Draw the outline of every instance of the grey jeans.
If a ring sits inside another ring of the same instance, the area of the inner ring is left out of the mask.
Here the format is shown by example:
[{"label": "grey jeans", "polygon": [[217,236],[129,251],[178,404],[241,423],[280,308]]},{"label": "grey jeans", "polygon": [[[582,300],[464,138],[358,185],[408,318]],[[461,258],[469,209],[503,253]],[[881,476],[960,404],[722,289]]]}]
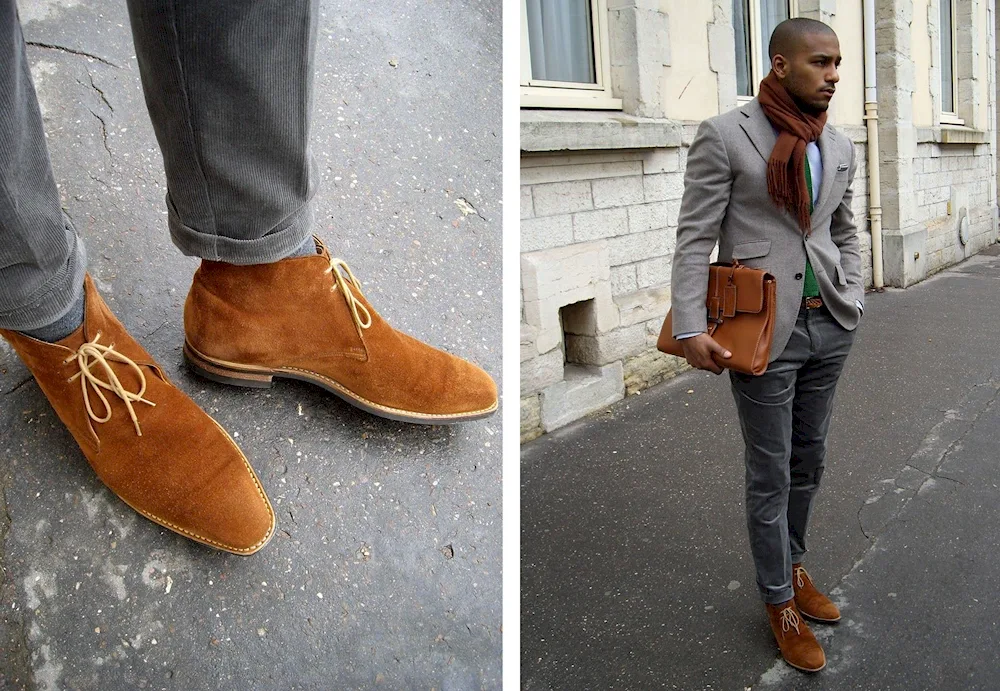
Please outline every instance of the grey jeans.
[{"label": "grey jeans", "polygon": [[[318,7],[318,0],[128,0],[128,10],[145,99],[165,164],[168,222],[172,240],[184,254],[239,264],[269,263],[288,255],[310,235],[316,174],[308,148]],[[0,0],[0,328],[29,330],[55,322],[79,299],[86,262],[84,246],[62,213],[50,163],[15,0]]]},{"label": "grey jeans", "polygon": [[793,598],[792,564],[801,562],[806,549],[805,537],[813,502],[824,471],[827,438],[836,386],[854,339],[854,332],[842,328],[825,308],[801,309],[788,344],[763,375],[756,377],[730,371],[732,388],[745,444],[747,523],[760,593],[765,603],[776,604]]}]

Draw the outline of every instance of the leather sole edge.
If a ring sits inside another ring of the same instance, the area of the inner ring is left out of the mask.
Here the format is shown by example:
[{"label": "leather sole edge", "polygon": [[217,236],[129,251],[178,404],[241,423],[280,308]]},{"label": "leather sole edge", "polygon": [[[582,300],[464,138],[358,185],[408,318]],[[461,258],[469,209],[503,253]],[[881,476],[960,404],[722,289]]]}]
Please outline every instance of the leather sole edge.
[{"label": "leather sole edge", "polygon": [[444,414],[432,414],[409,411],[383,406],[357,395],[333,380],[309,371],[289,368],[270,369],[215,360],[199,352],[185,340],[183,351],[188,366],[196,373],[210,380],[229,385],[256,388],[271,388],[274,377],[298,380],[318,386],[356,407],[370,414],[400,422],[428,425],[445,425],[476,420],[492,416],[498,409],[498,401],[488,408],[466,413]]}]

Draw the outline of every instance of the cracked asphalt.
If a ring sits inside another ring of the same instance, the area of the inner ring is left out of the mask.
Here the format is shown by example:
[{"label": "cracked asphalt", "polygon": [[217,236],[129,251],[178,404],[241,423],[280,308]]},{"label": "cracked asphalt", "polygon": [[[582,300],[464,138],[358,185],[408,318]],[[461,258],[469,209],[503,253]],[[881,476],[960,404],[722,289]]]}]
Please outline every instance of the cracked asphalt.
[{"label": "cracked asphalt", "polygon": [[811,524],[806,563],[813,578],[843,609],[841,624],[812,626],[827,652],[828,668],[810,677],[792,669],[779,659],[755,585],[744,519],[742,445],[727,377],[692,371],[521,448],[521,672],[523,689],[667,688],[672,689],[997,689],[1000,679],[994,653],[1000,641],[994,595],[1000,573],[1000,363],[996,357],[1000,343],[1000,244],[986,251],[907,290],[868,294],[866,314],[839,388],[829,441],[828,465]]},{"label": "cracked asphalt", "polygon": [[[167,233],[162,161],[145,111],[124,3],[101,0],[42,0],[21,3],[20,11],[62,204],[89,248],[89,269],[111,308],[176,382],[233,434],[260,476],[278,515],[277,537],[260,553],[246,559],[198,546],[139,517],[101,486],[23,365],[4,344],[0,353],[0,689],[200,689],[499,688],[501,672],[501,432],[500,417],[449,427],[422,427],[373,418],[307,385],[285,381],[266,391],[239,390],[198,379],[183,368],[181,308],[197,262],[173,249]],[[357,273],[370,300],[393,326],[482,365],[499,383],[501,366],[501,42],[499,5],[479,0],[434,3],[400,0],[390,12],[371,12],[367,5],[321,1],[313,144],[321,177],[315,230]]]}]

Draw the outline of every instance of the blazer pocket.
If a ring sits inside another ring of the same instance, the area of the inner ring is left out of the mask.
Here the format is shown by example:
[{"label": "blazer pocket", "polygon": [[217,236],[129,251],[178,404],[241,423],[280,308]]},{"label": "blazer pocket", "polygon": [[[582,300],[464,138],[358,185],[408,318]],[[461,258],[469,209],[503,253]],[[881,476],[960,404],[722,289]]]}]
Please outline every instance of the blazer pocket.
[{"label": "blazer pocket", "polygon": [[839,263],[835,265],[835,269],[836,277],[838,284],[846,287],[847,283],[845,272],[841,265]]},{"label": "blazer pocket", "polygon": [[762,240],[760,241],[749,242],[737,244],[733,247],[732,256],[733,259],[747,259],[763,257],[769,253],[771,245],[771,240]]}]

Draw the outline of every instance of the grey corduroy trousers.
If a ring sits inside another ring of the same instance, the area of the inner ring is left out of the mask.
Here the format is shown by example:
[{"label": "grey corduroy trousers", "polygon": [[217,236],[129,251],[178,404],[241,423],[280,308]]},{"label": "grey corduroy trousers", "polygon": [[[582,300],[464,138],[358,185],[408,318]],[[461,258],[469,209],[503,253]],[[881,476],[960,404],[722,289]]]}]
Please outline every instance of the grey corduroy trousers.
[{"label": "grey corduroy trousers", "polygon": [[806,534],[813,503],[825,469],[827,439],[836,387],[855,338],[855,332],[845,330],[824,308],[809,310],[802,308],[787,346],[762,376],[757,377],[730,371],[731,383],[745,445],[746,491],[746,510],[751,549],[755,563],[758,589],[764,602],[776,605],[794,597],[792,564],[802,562],[806,550]]},{"label": "grey corduroy trousers", "polygon": [[[127,0],[131,27],[146,103],[165,164],[168,222],[173,242],[184,254],[239,264],[275,262],[300,246],[311,232],[316,173],[309,151],[309,137],[318,0]],[[50,163],[15,0],[0,0],[0,329],[31,330],[57,321],[79,300],[86,264],[85,247],[63,214]]]}]

